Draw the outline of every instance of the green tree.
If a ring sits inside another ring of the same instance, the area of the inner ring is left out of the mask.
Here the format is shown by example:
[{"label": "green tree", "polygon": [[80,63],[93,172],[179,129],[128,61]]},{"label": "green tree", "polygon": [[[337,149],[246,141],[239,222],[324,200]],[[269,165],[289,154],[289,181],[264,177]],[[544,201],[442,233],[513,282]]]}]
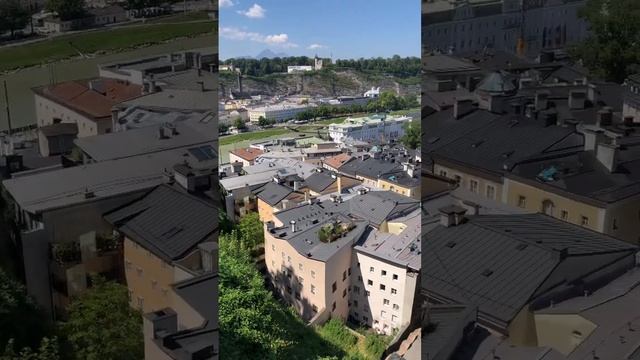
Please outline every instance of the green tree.
[{"label": "green tree", "polygon": [[29,12],[22,5],[19,0],[0,0],[0,32],[9,31],[12,38],[15,36],[15,31],[22,29],[26,26],[29,20]]},{"label": "green tree", "polygon": [[11,340],[11,345],[18,348],[38,346],[41,339],[50,330],[44,315],[31,297],[27,296],[26,291],[23,285],[12,279],[0,267],[0,330],[0,349],[4,348]]},{"label": "green tree", "polygon": [[420,147],[421,141],[421,126],[420,121],[411,121],[406,123],[404,127],[405,133],[400,140],[402,144],[406,147],[410,149],[416,149]]},{"label": "green tree", "polygon": [[591,31],[590,35],[586,40],[572,48],[570,52],[577,59],[581,59],[584,65],[594,74],[607,80],[622,83],[630,73],[640,72],[640,1],[634,0],[589,0],[581,10],[579,15],[589,22]]},{"label": "green tree", "polygon": [[260,116],[258,120],[258,125],[262,127],[269,126],[267,125],[272,125],[275,121],[266,118],[262,116]]},{"label": "green tree", "polygon": [[234,126],[238,129],[246,129],[246,125],[243,119],[239,117],[236,117],[233,122]]},{"label": "green tree", "polygon": [[247,247],[252,248],[264,243],[264,229],[262,221],[261,221],[257,212],[251,212],[241,218],[238,224],[238,229],[241,240]]},{"label": "green tree", "polygon": [[13,340],[10,340],[5,348],[4,353],[0,356],[0,360],[60,360],[61,358],[59,350],[59,345],[56,337],[50,339],[45,337],[41,341],[37,350],[35,351],[28,347],[23,348],[19,353],[15,353]]},{"label": "green tree", "polygon": [[138,360],[144,358],[144,346],[142,332],[142,318],[140,312],[132,308],[129,303],[127,287],[111,281],[107,281],[100,277],[94,277],[92,280],[93,286],[72,302],[68,309],[69,315],[68,322],[64,324],[62,329],[73,349],[76,359],[99,360]]},{"label": "green tree", "polygon": [[61,20],[69,20],[81,18],[86,14],[85,9],[85,0],[47,0],[46,6],[49,11],[52,11],[57,13]]},{"label": "green tree", "polygon": [[228,131],[229,127],[228,125],[224,124],[219,124],[218,127],[218,132],[220,133],[224,133]]}]

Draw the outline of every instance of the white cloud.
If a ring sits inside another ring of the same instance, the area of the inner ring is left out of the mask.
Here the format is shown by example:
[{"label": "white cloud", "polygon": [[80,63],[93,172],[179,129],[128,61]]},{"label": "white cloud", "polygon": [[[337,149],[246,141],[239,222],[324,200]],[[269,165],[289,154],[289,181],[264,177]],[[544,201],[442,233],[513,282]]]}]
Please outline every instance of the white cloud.
[{"label": "white cloud", "polygon": [[231,0],[219,0],[219,6],[220,8],[231,7],[235,5],[233,1]]},{"label": "white cloud", "polygon": [[318,44],[312,44],[308,46],[307,49],[312,50],[323,49],[328,47],[326,45]]},{"label": "white cloud", "polygon": [[254,3],[249,9],[245,11],[239,10],[238,13],[250,18],[264,18],[265,16],[266,10],[262,7],[259,5]]},{"label": "white cloud", "polygon": [[233,40],[247,40],[271,45],[283,48],[293,48],[298,47],[298,45],[290,42],[287,34],[278,34],[266,35],[259,33],[246,31],[232,27],[221,27],[219,32],[221,37]]}]

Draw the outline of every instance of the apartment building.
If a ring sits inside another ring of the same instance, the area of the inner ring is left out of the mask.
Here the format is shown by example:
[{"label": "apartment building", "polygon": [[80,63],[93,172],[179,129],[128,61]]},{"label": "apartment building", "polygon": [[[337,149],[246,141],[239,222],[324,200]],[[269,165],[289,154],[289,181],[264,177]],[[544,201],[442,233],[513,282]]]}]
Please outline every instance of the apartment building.
[{"label": "apartment building", "polygon": [[119,103],[142,95],[142,87],[127,81],[105,78],[95,78],[95,79],[71,81],[34,88],[35,105],[38,128],[65,123],[75,124],[77,128],[77,136],[82,137],[108,133],[113,131],[112,116],[112,107]]},{"label": "apartment building", "polygon": [[251,147],[242,148],[231,150],[229,153],[229,162],[232,163],[238,162],[245,166],[249,166],[254,165],[255,160],[260,156],[264,154],[264,151]]},{"label": "apartment building", "polygon": [[422,28],[423,40],[426,52],[435,51],[449,53],[469,53],[491,49],[506,51],[510,53],[535,56],[543,49],[562,48],[582,40],[588,36],[588,23],[578,16],[580,9],[585,6],[586,1],[525,0],[497,0],[491,1],[465,0],[463,1],[431,1],[423,2]]},{"label": "apartment building", "polygon": [[402,163],[406,158],[402,155],[393,158],[388,156],[384,157],[380,154],[372,156],[369,154],[363,154],[358,157],[351,159],[338,168],[339,173],[355,178],[362,181],[363,185],[368,186],[373,188],[378,186],[379,179],[382,175],[399,171],[403,169]]},{"label": "apartment building", "polygon": [[337,173],[332,173],[319,168],[316,172],[307,178],[304,183],[304,187],[308,190],[311,196],[317,196],[336,193],[341,194],[342,192],[361,184],[361,181],[357,179]]},{"label": "apartment building", "polygon": [[276,212],[294,207],[309,199],[309,193],[304,189],[299,189],[299,182],[294,183],[294,188],[287,186],[281,179],[277,178],[272,181],[267,183],[254,191],[257,198],[257,209],[261,222],[273,221],[273,216]]},{"label": "apartment building", "polygon": [[[72,297],[81,293],[88,286],[87,277],[93,273],[101,273],[118,280],[122,279],[122,237],[113,232],[113,226],[103,218],[104,214],[136,200],[155,187],[173,179],[191,191],[194,187],[193,180],[198,179],[211,186],[211,177],[216,173],[217,157],[212,150],[218,144],[196,137],[193,142],[185,141],[180,146],[141,151],[136,142],[130,142],[116,148],[109,146],[86,147],[86,149],[96,161],[81,165],[32,173],[14,173],[13,178],[5,180],[3,184],[15,209],[16,221],[20,226],[19,233],[14,234],[14,241],[21,250],[21,259],[24,268],[27,291],[45,311],[55,317],[64,318],[67,305]],[[203,146],[212,151],[203,153]]]},{"label": "apartment building", "polygon": [[348,139],[370,142],[382,142],[396,140],[403,136],[405,124],[413,120],[409,117],[405,116],[374,115],[360,118],[348,118],[343,123],[337,124],[331,124],[329,127],[329,135],[334,142],[339,143],[343,143]]},{"label": "apartment building", "polygon": [[[418,269],[411,267],[416,265],[414,260],[419,258],[419,249],[412,232],[418,227],[407,227],[412,220],[419,219],[419,202],[387,191],[377,191],[357,194],[346,201],[339,197],[323,202],[315,201],[274,213],[272,222],[267,222],[265,230],[265,260],[270,280],[276,292],[297,310],[306,321],[313,324],[322,323],[330,317],[350,318],[369,326],[373,326],[378,331],[389,334],[406,322],[410,316]],[[378,236],[387,240],[385,246],[379,249],[374,244]],[[365,273],[364,266],[378,268],[373,274]],[[395,246],[404,249],[401,255],[390,250]],[[385,275],[389,280],[388,287],[380,282]]]},{"label": "apartment building", "polygon": [[295,118],[296,114],[306,110],[309,105],[293,104],[277,104],[275,105],[269,105],[251,108],[248,108],[249,120],[252,122],[257,123],[261,117],[269,120],[273,120],[277,122],[281,122]]},{"label": "apartment building", "polygon": [[178,186],[160,185],[142,198],[105,214],[105,219],[114,226],[123,238],[123,253],[126,284],[129,290],[131,305],[146,313],[156,311],[169,306],[170,289],[172,284],[190,277],[200,268],[201,249],[198,244],[214,241],[217,234],[217,222],[216,209],[212,202],[204,200],[186,192]]}]

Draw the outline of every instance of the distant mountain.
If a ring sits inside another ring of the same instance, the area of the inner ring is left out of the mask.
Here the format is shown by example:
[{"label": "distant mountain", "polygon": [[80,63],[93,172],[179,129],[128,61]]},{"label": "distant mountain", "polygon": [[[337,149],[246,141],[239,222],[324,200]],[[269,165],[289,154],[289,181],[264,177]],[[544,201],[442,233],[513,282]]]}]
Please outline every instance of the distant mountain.
[{"label": "distant mountain", "polygon": [[265,49],[257,55],[256,54],[255,59],[259,59],[266,58],[270,59],[278,57],[283,58],[281,57],[285,57],[289,56],[285,53],[276,53],[269,49]]}]

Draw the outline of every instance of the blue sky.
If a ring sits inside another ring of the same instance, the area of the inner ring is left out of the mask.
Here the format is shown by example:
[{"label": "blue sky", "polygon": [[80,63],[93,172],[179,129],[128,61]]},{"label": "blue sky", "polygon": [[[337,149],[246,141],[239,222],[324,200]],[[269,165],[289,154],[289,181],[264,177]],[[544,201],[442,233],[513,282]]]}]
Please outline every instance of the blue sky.
[{"label": "blue sky", "polygon": [[254,56],[266,49],[291,55],[323,56],[328,57],[332,54],[334,59],[356,58],[389,57],[396,54],[402,56],[420,56],[420,0],[395,0],[391,1],[375,0],[219,0],[220,8],[220,33],[219,52],[222,59],[241,56]]}]

